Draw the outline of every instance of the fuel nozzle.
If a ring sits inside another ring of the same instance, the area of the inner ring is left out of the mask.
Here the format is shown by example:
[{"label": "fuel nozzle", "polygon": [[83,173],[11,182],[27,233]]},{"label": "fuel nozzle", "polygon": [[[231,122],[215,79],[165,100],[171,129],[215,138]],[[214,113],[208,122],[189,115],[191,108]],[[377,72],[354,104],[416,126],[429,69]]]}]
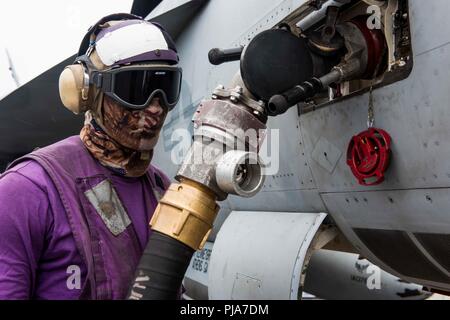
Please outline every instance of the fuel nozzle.
[{"label": "fuel nozzle", "polygon": [[317,78],[313,78],[308,81],[303,82],[303,83],[292,88],[281,94],[278,94],[271,97],[268,103],[267,108],[268,115],[272,116],[276,116],[284,113],[293,105],[306,100],[313,97],[316,93],[320,92],[324,87],[324,86],[321,80]]},{"label": "fuel nozzle", "polygon": [[243,50],[243,47],[239,47],[235,48],[225,49],[215,48],[211,49],[208,54],[208,58],[210,63],[214,65],[219,65],[226,62],[237,61],[239,61]]},{"label": "fuel nozzle", "polygon": [[319,77],[313,77],[281,93],[273,95],[269,100],[267,106],[267,113],[271,116],[276,116],[284,113],[291,107],[312,98],[332,84],[336,84],[357,79],[372,79],[378,76],[382,68],[379,67],[383,64],[386,48],[386,44],[384,36],[380,30],[371,30],[367,28],[365,17],[359,17],[335,27],[345,40],[346,54],[336,66],[332,67],[331,71]]},{"label": "fuel nozzle", "polygon": [[267,111],[269,116],[275,116],[283,114],[291,107],[301,102],[304,102],[313,97],[332,84],[339,83],[350,80],[354,78],[361,73],[362,65],[358,59],[353,59],[349,61],[334,67],[329,73],[319,78],[313,78],[298,85],[290,89],[283,93],[272,96],[267,105]]}]

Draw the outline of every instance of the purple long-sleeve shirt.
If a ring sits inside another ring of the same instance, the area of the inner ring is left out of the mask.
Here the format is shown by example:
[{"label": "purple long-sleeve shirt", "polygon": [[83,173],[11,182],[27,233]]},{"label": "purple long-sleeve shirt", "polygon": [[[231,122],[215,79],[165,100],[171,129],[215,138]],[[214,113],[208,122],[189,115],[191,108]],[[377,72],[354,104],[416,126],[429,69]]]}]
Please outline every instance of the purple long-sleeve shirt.
[{"label": "purple long-sleeve shirt", "polygon": [[[79,266],[81,284],[85,279],[87,270],[76,247],[67,216],[59,199],[48,199],[56,193],[48,188],[54,188],[51,180],[43,168],[36,162],[29,160],[17,165],[6,173],[0,180],[0,299],[78,299],[82,290],[73,285],[73,278]],[[148,241],[149,233],[148,223],[155,207],[149,208],[148,203],[156,203],[156,199],[148,199],[153,196],[143,178],[129,178],[113,174],[112,182],[123,203],[124,208],[131,207],[135,209],[128,212],[133,223],[142,251]]]}]

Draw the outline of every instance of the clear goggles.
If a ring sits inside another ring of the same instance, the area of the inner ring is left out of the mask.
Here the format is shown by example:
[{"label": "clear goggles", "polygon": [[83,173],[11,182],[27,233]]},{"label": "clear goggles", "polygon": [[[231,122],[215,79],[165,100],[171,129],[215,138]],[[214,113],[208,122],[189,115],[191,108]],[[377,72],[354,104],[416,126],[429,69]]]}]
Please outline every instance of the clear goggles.
[{"label": "clear goggles", "polygon": [[98,71],[92,71],[90,76],[91,82],[105,94],[117,102],[125,107],[138,110],[147,108],[154,97],[158,97],[163,98],[161,102],[170,110],[174,108],[178,101],[180,96],[182,77],[182,69],[178,67],[165,65],[148,65],[143,64],[139,65],[134,65],[112,68],[108,70]]}]

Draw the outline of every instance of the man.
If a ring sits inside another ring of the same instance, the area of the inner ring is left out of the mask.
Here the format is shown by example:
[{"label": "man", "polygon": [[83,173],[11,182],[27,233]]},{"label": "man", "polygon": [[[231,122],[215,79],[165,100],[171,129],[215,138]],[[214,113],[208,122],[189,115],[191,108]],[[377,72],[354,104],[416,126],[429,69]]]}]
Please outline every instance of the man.
[{"label": "man", "polygon": [[79,136],[70,137],[55,144],[35,151],[15,161],[0,178],[0,299],[125,299],[137,265],[148,240],[150,231],[148,224],[157,205],[158,198],[169,185],[169,179],[160,171],[150,164],[159,133],[168,112],[178,102],[181,83],[181,69],[177,67],[178,57],[173,41],[160,26],[127,14],[118,14],[102,18],[88,33],[83,41],[75,64],[66,68],[60,76],[60,94],[64,105],[76,113],[85,112],[85,124]]}]

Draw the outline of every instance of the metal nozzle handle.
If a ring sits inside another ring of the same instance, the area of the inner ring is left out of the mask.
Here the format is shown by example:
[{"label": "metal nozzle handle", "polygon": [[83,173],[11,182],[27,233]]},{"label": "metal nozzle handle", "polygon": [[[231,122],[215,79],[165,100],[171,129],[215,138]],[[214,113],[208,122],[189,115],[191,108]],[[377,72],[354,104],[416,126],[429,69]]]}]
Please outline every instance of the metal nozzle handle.
[{"label": "metal nozzle handle", "polygon": [[219,65],[225,62],[236,61],[240,60],[243,49],[243,46],[238,48],[224,49],[214,48],[209,51],[208,56],[210,63],[214,65]]}]

